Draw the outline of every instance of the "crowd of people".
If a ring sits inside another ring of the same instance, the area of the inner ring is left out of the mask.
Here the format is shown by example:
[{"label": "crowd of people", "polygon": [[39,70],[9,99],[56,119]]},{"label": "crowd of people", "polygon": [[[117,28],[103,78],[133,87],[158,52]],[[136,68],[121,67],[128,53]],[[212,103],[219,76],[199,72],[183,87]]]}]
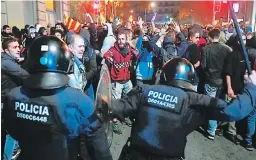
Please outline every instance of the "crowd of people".
[{"label": "crowd of people", "polygon": [[[100,69],[103,64],[107,65],[110,73],[113,99],[120,99],[129,93],[134,87],[146,84],[152,85],[160,83],[160,76],[162,67],[173,58],[185,58],[192,64],[195,71],[195,77],[192,82],[192,89],[196,92],[231,102],[243,93],[244,85],[244,77],[247,71],[245,59],[239,39],[233,24],[226,26],[203,26],[196,24],[186,25],[180,25],[175,22],[168,24],[155,24],[154,20],[157,15],[154,16],[150,23],[145,23],[140,17],[135,24],[128,21],[120,24],[118,17],[112,22],[101,25],[94,23],[90,15],[87,14],[89,22],[81,25],[80,31],[69,30],[64,22],[58,21],[54,27],[49,26],[45,27],[39,24],[31,25],[27,25],[20,31],[15,25],[12,29],[7,25],[3,25],[1,36],[2,43],[1,66],[2,75],[1,82],[1,92],[2,100],[9,93],[12,88],[23,85],[23,81],[28,77],[29,73],[26,62],[30,58],[28,54],[33,43],[38,37],[49,35],[55,36],[66,43],[69,50],[74,56],[73,73],[68,75],[69,77],[68,85],[86,94],[94,101],[95,99],[95,93],[100,76]],[[223,136],[223,125],[227,124],[226,137],[238,145],[242,142],[237,138],[236,122],[219,122],[215,120],[209,120],[204,129],[206,137],[211,140],[215,140],[215,135]],[[249,56],[250,66],[252,70],[256,70],[256,33],[241,23],[240,26],[243,41]],[[255,135],[256,107],[246,118],[247,131],[244,136],[245,148],[251,152],[253,149],[253,136]],[[113,121],[114,123],[113,131],[117,134],[122,134],[118,117],[114,117]],[[132,126],[133,118],[127,118],[122,122],[128,126]],[[2,129],[2,140],[5,139],[6,133]],[[45,49],[41,45],[41,51]],[[2,141],[2,149],[4,145]]]}]

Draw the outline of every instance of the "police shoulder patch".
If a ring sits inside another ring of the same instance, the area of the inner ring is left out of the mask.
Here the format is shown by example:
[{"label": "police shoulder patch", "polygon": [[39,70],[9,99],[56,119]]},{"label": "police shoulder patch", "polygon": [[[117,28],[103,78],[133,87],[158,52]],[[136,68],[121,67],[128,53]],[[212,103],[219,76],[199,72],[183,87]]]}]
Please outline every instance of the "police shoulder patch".
[{"label": "police shoulder patch", "polygon": [[49,114],[49,108],[46,106],[39,105],[35,104],[27,103],[16,101],[15,100],[15,105],[16,117],[18,118],[30,120],[32,121],[47,122],[47,121]]},{"label": "police shoulder patch", "polygon": [[145,95],[147,103],[151,105],[152,106],[167,110],[168,110],[175,113],[180,114],[181,111],[183,98],[179,96],[179,95],[172,92],[164,91],[164,90],[149,88],[151,89],[149,89],[145,91]]}]

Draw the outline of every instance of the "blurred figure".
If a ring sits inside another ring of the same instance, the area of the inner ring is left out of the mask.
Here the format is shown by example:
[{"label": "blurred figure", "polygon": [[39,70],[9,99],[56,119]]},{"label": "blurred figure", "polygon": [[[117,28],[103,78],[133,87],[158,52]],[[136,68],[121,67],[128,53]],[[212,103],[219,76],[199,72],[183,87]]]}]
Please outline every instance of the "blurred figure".
[{"label": "blurred figure", "polygon": [[12,32],[13,36],[18,39],[21,40],[21,32],[18,27],[14,26],[13,25]]},{"label": "blurred figure", "polygon": [[54,36],[58,37],[59,39],[64,40],[64,34],[62,30],[56,29],[58,30],[54,30]]},{"label": "blurred figure", "polygon": [[[50,35],[54,35],[56,29],[54,28],[56,27],[51,27],[50,30]],[[64,33],[62,30],[61,31]]]},{"label": "blurred figure", "polygon": [[39,37],[40,36],[44,36],[48,35],[48,32],[46,28],[44,27],[40,27],[39,31],[38,32]]},{"label": "blurred figure", "polygon": [[6,25],[5,24],[2,28],[1,37],[2,42],[4,39],[9,37],[12,36],[11,30],[10,26]]},{"label": "blurred figure", "polygon": [[38,23],[36,23],[34,27],[35,27],[36,31],[36,33],[38,33],[40,28],[42,27],[42,25]]},{"label": "blurred figure", "polygon": [[68,31],[66,27],[63,23],[56,23],[55,28],[56,30],[59,29],[63,31],[64,33],[64,35],[66,35]]}]

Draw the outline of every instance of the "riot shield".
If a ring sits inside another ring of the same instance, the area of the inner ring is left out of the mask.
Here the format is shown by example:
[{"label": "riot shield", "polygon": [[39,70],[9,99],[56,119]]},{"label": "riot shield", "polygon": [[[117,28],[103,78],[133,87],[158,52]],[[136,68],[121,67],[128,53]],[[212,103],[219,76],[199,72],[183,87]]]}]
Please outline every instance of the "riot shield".
[{"label": "riot shield", "polygon": [[[113,136],[113,127],[111,107],[112,103],[111,85],[111,81],[109,72],[108,68],[106,64],[103,64],[101,70],[100,75],[100,79],[97,87],[95,105],[99,113],[98,113],[101,118],[102,123],[108,138],[109,146],[110,147],[112,142]],[[104,98],[104,101],[108,104],[106,105],[102,105],[102,103],[99,103],[101,98]]]}]

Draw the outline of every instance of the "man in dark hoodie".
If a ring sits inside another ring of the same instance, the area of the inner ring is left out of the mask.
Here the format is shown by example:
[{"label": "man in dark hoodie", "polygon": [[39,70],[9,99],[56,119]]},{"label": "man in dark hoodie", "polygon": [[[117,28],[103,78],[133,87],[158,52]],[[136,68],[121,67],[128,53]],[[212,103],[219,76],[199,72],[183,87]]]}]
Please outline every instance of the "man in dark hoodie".
[{"label": "man in dark hoodie", "polygon": [[[12,37],[9,37],[4,39],[2,43],[2,47],[5,53],[1,53],[1,62],[2,60],[1,67],[1,95],[1,100],[2,98],[1,104],[3,104],[3,101],[7,93],[12,89],[18,86],[22,85],[23,80],[27,78],[29,74],[19,66],[18,62],[20,57],[20,53],[19,44],[17,39]],[[4,148],[6,136],[6,131],[5,130],[3,125],[2,128],[2,141],[1,145],[3,149]],[[8,143],[8,145],[12,145],[15,146],[16,142],[9,136],[6,137],[8,137],[6,143]],[[5,154],[8,158],[12,156],[12,148],[11,150],[7,149],[9,150],[5,150]]]},{"label": "man in dark hoodie", "polygon": [[[160,33],[154,37],[153,37],[149,43],[150,49],[152,49],[154,53],[155,54],[160,58],[162,63],[159,67],[160,67],[166,62],[170,59],[176,57],[182,53],[179,52],[184,52],[184,49],[181,48],[186,48],[187,44],[185,43],[181,43],[178,48],[175,45],[175,31],[177,35],[177,37],[183,41],[184,41],[184,36],[180,29],[179,25],[175,23],[173,23],[173,31],[166,32],[168,31],[168,28],[163,27]],[[163,43],[162,48],[159,47],[155,44],[162,35],[165,35]]]}]

